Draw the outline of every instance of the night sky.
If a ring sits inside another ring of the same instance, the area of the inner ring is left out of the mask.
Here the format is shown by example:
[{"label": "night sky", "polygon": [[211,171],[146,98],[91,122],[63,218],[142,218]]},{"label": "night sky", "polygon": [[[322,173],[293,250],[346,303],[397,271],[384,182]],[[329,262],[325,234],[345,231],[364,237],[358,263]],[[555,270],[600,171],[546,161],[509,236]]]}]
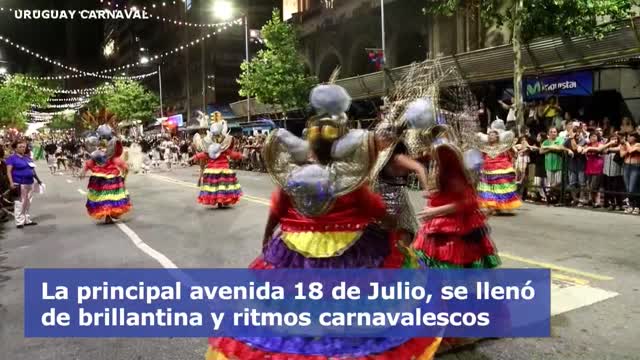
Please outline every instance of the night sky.
[{"label": "night sky", "polygon": [[[81,69],[95,69],[100,67],[101,46],[103,35],[103,21],[83,20],[66,21],[62,20],[19,20],[14,18],[13,14],[6,12],[0,13],[0,34],[34,51],[69,65],[75,66]],[[9,67],[12,72],[26,72],[39,75],[47,75],[54,71],[64,71],[53,66],[4,44],[0,44],[0,60],[12,62]],[[0,4],[5,8],[10,7],[22,9],[99,9],[99,0],[0,0]],[[68,41],[75,45],[70,48],[66,47]]]},{"label": "night sky", "polygon": [[[102,44],[104,37],[104,20],[17,20],[9,11],[0,13],[0,35],[7,36],[13,41],[43,55],[59,61],[67,65],[89,71],[102,69],[106,66],[103,61],[102,50]],[[35,75],[67,74],[68,72],[15,49],[11,46],[0,43],[0,60],[10,62],[9,67],[11,72],[29,73]],[[0,0],[0,6],[7,8],[28,9],[47,9],[51,10],[72,9],[102,9],[103,7],[98,0]],[[252,6],[263,6],[280,7],[281,1],[276,0],[250,0]],[[142,5],[161,2],[161,0],[139,0],[135,1],[117,0],[111,0],[120,4]],[[246,0],[233,0],[243,2]]]}]

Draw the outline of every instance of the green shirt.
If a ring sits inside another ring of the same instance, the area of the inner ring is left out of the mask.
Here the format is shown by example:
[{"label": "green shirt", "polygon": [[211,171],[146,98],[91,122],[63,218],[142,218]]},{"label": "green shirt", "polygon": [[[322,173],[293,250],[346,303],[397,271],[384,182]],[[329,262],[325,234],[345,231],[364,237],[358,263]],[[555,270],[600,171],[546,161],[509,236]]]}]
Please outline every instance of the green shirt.
[{"label": "green shirt", "polygon": [[[554,151],[545,153],[545,171],[558,171],[562,170],[562,153]],[[564,141],[559,137],[554,140],[548,139],[543,142],[543,146],[549,146],[556,145],[563,146]]]}]

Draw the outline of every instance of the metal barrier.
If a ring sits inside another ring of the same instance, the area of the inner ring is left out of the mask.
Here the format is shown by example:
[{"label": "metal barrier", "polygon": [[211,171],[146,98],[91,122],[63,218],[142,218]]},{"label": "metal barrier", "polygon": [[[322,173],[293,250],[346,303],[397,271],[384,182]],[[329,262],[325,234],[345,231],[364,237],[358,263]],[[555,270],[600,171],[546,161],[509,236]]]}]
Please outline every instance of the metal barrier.
[{"label": "metal barrier", "polygon": [[[546,199],[546,204],[551,205],[550,201],[553,197],[554,202],[561,206],[573,206],[574,199],[571,192],[578,192],[578,198],[581,195],[588,195],[588,200],[591,193],[599,193],[602,197],[602,203],[598,205],[606,206],[611,205],[604,202],[608,200],[614,200],[617,206],[627,205],[626,200],[630,197],[634,197],[638,199],[638,203],[640,203],[640,192],[631,193],[627,192],[623,180],[621,183],[620,188],[616,190],[604,189],[604,184],[600,188],[595,191],[591,191],[589,187],[585,175],[585,185],[576,189],[569,186],[569,161],[570,157],[566,154],[563,154],[562,165],[562,180],[560,184],[554,187],[548,186],[541,187],[534,184],[535,164],[529,163],[527,167],[527,172],[521,184],[518,185],[518,191],[522,198],[527,194],[535,193],[540,195],[540,189],[544,190],[542,198]],[[422,189],[415,174],[408,175],[408,189],[417,191]],[[603,175],[602,183],[605,181],[605,175]],[[583,201],[582,205],[587,205]],[[586,200],[582,198],[579,200]]]}]

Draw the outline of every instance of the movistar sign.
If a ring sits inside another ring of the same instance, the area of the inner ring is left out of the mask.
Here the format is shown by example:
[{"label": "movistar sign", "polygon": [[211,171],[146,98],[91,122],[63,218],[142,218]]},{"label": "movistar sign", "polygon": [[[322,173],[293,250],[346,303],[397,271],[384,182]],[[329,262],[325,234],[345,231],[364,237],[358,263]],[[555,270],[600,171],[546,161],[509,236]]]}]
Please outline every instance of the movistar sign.
[{"label": "movistar sign", "polygon": [[542,98],[554,95],[557,96],[584,96],[591,95],[593,90],[593,76],[591,71],[578,72],[535,78],[528,78],[523,81],[523,87],[525,91],[525,97],[528,99]]}]

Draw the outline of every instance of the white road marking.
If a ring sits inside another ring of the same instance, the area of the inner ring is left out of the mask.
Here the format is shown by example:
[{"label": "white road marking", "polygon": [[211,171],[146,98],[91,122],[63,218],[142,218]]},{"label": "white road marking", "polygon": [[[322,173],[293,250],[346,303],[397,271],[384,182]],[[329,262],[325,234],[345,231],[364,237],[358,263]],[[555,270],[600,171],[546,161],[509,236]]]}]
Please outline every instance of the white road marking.
[{"label": "white road marking", "polygon": [[590,306],[596,303],[613,298],[619,295],[618,293],[588,286],[580,286],[580,285],[561,288],[554,284],[551,285],[551,317],[584,307]]},{"label": "white road marking", "polygon": [[66,179],[66,182],[70,184],[73,182],[72,180],[68,179]]},{"label": "white road marking", "polygon": [[178,268],[168,257],[154,249],[148,245],[130,228],[126,224],[120,223],[116,223],[117,227],[126,234],[135,246],[145,253],[160,263],[164,268],[169,269],[176,269]]},{"label": "white road marking", "polygon": [[[166,256],[148,245],[130,228],[126,224],[120,223],[116,223],[117,227],[128,236],[128,237],[134,245],[146,254],[160,263],[164,268],[169,269],[177,269],[178,267]],[[81,189],[77,189],[78,192],[84,195],[88,193]]]}]

